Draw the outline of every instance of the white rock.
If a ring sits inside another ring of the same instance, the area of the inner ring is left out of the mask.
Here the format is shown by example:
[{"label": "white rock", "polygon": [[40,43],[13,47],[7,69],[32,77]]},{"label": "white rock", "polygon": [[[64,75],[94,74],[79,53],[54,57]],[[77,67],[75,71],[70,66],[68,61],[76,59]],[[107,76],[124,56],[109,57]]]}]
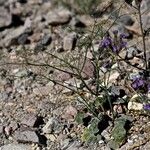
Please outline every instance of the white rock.
[{"label": "white rock", "polygon": [[69,22],[70,18],[71,20],[71,15],[72,15],[70,11],[62,9],[57,9],[49,12],[48,13],[45,18],[46,18],[47,22],[52,25],[55,25],[64,24],[68,22]]},{"label": "white rock", "polygon": [[143,108],[143,104],[136,102],[131,102],[131,100],[128,104],[128,110],[142,110]]},{"label": "white rock", "polygon": [[97,143],[102,144],[104,144],[104,142],[105,141],[101,140]]},{"label": "white rock", "polygon": [[131,101],[135,101],[138,97],[139,99],[139,95],[138,94],[134,94],[136,95],[133,95],[131,99],[129,100]]},{"label": "white rock", "polygon": [[111,82],[111,83],[116,82],[116,80],[120,75],[121,74],[117,71],[113,72],[115,73],[110,74],[109,78],[108,83]]}]

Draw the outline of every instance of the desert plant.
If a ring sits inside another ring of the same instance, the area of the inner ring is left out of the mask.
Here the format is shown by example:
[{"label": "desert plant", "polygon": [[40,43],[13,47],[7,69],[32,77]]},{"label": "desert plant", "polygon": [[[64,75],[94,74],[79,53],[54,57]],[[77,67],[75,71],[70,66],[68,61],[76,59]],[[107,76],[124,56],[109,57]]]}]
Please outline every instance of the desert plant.
[{"label": "desert plant", "polygon": [[[123,139],[126,135],[126,132],[124,128],[125,121],[123,120],[122,126],[114,124],[114,122],[117,116],[114,112],[113,106],[114,98],[114,94],[111,90],[112,86],[110,86],[110,75],[112,71],[125,71],[120,67],[121,62],[124,62],[128,65],[139,70],[143,74],[139,77],[135,77],[131,82],[131,87],[134,92],[144,93],[148,93],[150,84],[149,83],[149,69],[150,67],[147,58],[147,54],[145,40],[145,36],[142,25],[142,15],[140,9],[140,2],[142,1],[137,1],[137,5],[135,8],[138,13],[140,26],[142,35],[143,49],[143,56],[142,60],[145,62],[144,68],[141,68],[132,64],[132,63],[125,58],[121,58],[120,54],[122,51],[127,49],[127,35],[123,33],[120,34],[116,29],[111,35],[109,30],[112,26],[111,24],[107,31],[103,29],[103,24],[97,23],[96,19],[93,26],[91,30],[84,30],[85,34],[79,33],[77,43],[77,47],[81,51],[69,52],[60,55],[55,51],[47,50],[37,53],[38,57],[35,56],[33,50],[24,49],[24,53],[20,62],[11,63],[6,62],[2,65],[10,64],[19,65],[24,65],[27,67],[38,67],[38,71],[43,70],[51,69],[59,71],[68,74],[74,78],[75,85],[70,85],[69,83],[53,78],[53,75],[45,75],[45,72],[41,73],[37,72],[36,76],[45,79],[61,86],[68,89],[77,95],[78,101],[83,104],[87,108],[88,112],[79,112],[76,117],[76,121],[83,124],[83,120],[88,116],[85,115],[90,114],[91,119],[89,120],[88,125],[82,135],[82,140],[85,142],[91,141],[97,142],[100,138],[100,134],[101,132],[98,127],[101,121],[102,123],[106,116],[113,122],[114,128],[112,133],[115,139],[117,143],[117,149],[123,141]],[[91,14],[100,1],[86,0],[78,0],[74,2],[80,6],[80,11],[86,13]],[[87,82],[84,76],[88,75],[84,72],[84,68],[87,62],[87,60],[90,61],[94,73],[91,77],[91,87]],[[90,51],[92,57],[90,60],[86,57]],[[121,137],[117,137],[115,131],[119,131]],[[146,104],[144,108],[149,110],[149,104]],[[118,64],[116,68],[111,67],[114,65]],[[120,98],[124,101],[127,102],[125,98]],[[80,81],[80,85],[78,85],[78,80]],[[127,73],[123,76],[126,77]],[[51,60],[54,60],[52,64]],[[90,95],[88,98],[87,94]],[[85,95],[82,93],[86,93]],[[117,141],[118,139],[121,141]]]}]

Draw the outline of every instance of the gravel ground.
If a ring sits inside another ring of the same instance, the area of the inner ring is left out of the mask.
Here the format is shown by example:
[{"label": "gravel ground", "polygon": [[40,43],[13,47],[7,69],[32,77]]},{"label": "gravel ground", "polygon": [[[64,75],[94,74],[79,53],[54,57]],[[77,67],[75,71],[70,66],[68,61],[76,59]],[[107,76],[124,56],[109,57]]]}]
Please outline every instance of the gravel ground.
[{"label": "gravel ground", "polygon": [[[47,0],[12,0],[7,1],[1,0],[0,4],[0,82],[0,150],[78,150],[110,150],[109,142],[111,139],[112,124],[108,121],[109,125],[104,130],[102,125],[102,137],[98,143],[86,143],[81,140],[81,135],[86,126],[75,121],[75,117],[79,111],[83,111],[84,106],[78,100],[78,96],[72,91],[61,86],[62,85],[72,88],[81,85],[81,80],[74,78],[73,74],[69,74],[73,68],[64,68],[66,72],[56,69],[56,67],[61,68],[62,65],[56,57],[71,61],[73,65],[80,67],[83,60],[83,55],[85,52],[85,48],[80,48],[79,40],[88,41],[96,19],[96,25],[103,23],[103,31],[107,30],[116,19],[110,31],[111,35],[113,30],[118,30],[119,34],[124,33],[128,35],[128,49],[120,53],[120,57],[129,59],[130,63],[139,67],[143,67],[144,63],[141,59],[143,52],[141,33],[134,8],[124,3],[119,12],[115,11],[121,6],[121,0],[116,3],[112,0],[108,0],[97,4],[97,9],[91,9],[92,14],[83,13],[73,0],[69,2],[69,8],[56,0],[49,1]],[[113,104],[114,111],[120,116],[127,116],[130,123],[126,137],[120,146],[120,150],[150,150],[150,121],[149,114],[141,111],[142,103],[133,102],[137,97],[135,92],[121,76],[126,72],[129,72],[129,76],[133,76],[137,69],[127,65],[125,62],[121,62],[120,68],[122,72],[116,70],[110,71],[109,84],[114,87],[113,91],[119,97],[123,90],[124,96],[129,95],[130,101],[126,104],[117,103]],[[87,54],[85,64],[81,74],[88,85],[94,92],[95,88],[92,78],[95,74],[92,62],[93,56],[90,49]],[[141,8],[143,25],[144,30],[147,31],[150,27],[150,0],[142,0]],[[99,35],[93,41],[94,49],[98,53],[99,41]],[[93,96],[86,92],[84,86],[81,91],[88,99],[93,100]],[[150,44],[149,34],[147,32],[146,39],[146,47],[149,48]],[[102,56],[102,62],[106,62],[111,61],[109,56]],[[49,79],[52,78],[60,83],[59,85]],[[39,65],[45,63],[49,64],[49,66]],[[115,68],[116,64],[111,65],[111,68]],[[99,73],[103,80],[102,72]],[[116,20],[118,15],[122,17]],[[149,50],[146,55],[149,57]],[[33,61],[33,64],[28,63]]]}]

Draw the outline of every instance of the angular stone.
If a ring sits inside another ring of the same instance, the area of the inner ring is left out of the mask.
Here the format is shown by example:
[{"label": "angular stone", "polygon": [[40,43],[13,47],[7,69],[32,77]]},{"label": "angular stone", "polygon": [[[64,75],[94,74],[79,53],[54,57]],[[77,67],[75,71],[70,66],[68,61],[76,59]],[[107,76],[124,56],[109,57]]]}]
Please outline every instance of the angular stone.
[{"label": "angular stone", "polygon": [[26,125],[29,127],[37,127],[38,125],[39,120],[37,116],[34,114],[28,114],[28,116],[27,114],[21,122],[21,124]]},{"label": "angular stone", "polygon": [[56,26],[54,25],[57,25],[64,24],[69,22],[71,18],[71,12],[67,10],[61,9],[57,9],[49,12],[48,13],[45,18],[46,18],[48,24]]},{"label": "angular stone", "polygon": [[76,39],[76,34],[72,33],[64,37],[63,44],[63,49],[66,50],[73,50],[75,48],[77,37]]},{"label": "angular stone", "polygon": [[143,110],[143,104],[136,102],[129,102],[128,105],[128,110],[137,110],[138,111]]},{"label": "angular stone", "polygon": [[141,5],[141,11],[142,13],[146,13],[150,12],[150,8],[149,10],[150,6],[150,1],[148,0],[142,0]]},{"label": "angular stone", "polygon": [[49,45],[51,42],[51,36],[49,35],[44,35],[39,41],[35,47],[35,51],[43,51],[47,45]]},{"label": "angular stone", "polygon": [[8,10],[3,7],[0,7],[0,28],[9,26],[11,24],[12,20],[12,16],[8,11]]},{"label": "angular stone", "polygon": [[59,133],[61,130],[61,125],[60,125],[58,120],[54,118],[50,118],[48,122],[46,124],[42,129],[43,133],[49,133],[47,134],[54,132],[55,133]]},{"label": "angular stone", "polygon": [[117,71],[116,71],[112,72],[112,73],[109,77],[108,83],[109,82],[113,83],[116,82],[117,79],[120,75],[121,74]]},{"label": "angular stone", "polygon": [[11,123],[10,121],[9,127],[13,128],[12,129],[12,131],[15,131],[18,127],[18,123],[14,121],[12,121]]},{"label": "angular stone", "polygon": [[17,44],[25,44],[29,43],[28,36],[30,36],[26,33],[23,34],[19,36],[21,37],[19,37],[17,42],[19,43]]},{"label": "angular stone", "polygon": [[70,79],[71,77],[72,76],[68,73],[59,71],[57,71],[53,74],[56,74],[56,78],[55,79],[59,81],[66,81]]},{"label": "angular stone", "polygon": [[62,149],[67,149],[70,142],[70,139],[68,138],[62,141],[61,142],[60,144]]},{"label": "angular stone", "polygon": [[9,145],[5,145],[1,147],[0,146],[0,150],[30,150],[33,148],[29,145],[21,144],[7,144]]},{"label": "angular stone", "polygon": [[26,130],[24,131],[16,131],[14,134],[14,138],[19,142],[27,142],[40,143],[39,138],[35,131]]},{"label": "angular stone", "polygon": [[82,15],[77,18],[86,26],[84,27],[88,26],[89,26],[89,27],[94,25],[94,18],[89,15]]},{"label": "angular stone", "polygon": [[150,27],[150,12],[147,14],[143,14],[142,17],[143,28],[146,32]]},{"label": "angular stone", "polygon": [[132,58],[138,54],[138,49],[134,47],[129,47],[127,50],[126,57],[130,59],[131,58]]},{"label": "angular stone", "polygon": [[8,126],[7,125],[4,129],[5,134],[8,136],[12,134],[12,127]]},{"label": "angular stone", "polygon": [[19,37],[20,36],[25,32],[26,28],[24,26],[20,26],[22,27],[19,27],[13,30],[7,34],[3,41],[3,45],[7,47],[13,44],[17,44],[17,40]]},{"label": "angular stone", "polygon": [[120,17],[118,21],[122,24],[126,26],[132,26],[134,23],[134,21],[131,16],[127,15],[122,15],[124,16]]}]

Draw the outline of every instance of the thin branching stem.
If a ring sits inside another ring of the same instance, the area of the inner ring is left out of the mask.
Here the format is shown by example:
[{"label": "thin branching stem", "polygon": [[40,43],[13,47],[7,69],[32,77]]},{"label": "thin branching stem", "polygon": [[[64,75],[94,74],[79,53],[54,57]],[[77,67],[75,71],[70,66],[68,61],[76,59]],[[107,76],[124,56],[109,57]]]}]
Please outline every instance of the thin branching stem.
[{"label": "thin branching stem", "polygon": [[146,53],[146,49],[145,36],[143,29],[142,16],[141,9],[140,8],[140,4],[138,4],[138,10],[139,22],[141,31],[143,46],[144,56],[145,66],[145,70],[149,69],[148,68],[147,57],[146,55],[148,55]]}]

